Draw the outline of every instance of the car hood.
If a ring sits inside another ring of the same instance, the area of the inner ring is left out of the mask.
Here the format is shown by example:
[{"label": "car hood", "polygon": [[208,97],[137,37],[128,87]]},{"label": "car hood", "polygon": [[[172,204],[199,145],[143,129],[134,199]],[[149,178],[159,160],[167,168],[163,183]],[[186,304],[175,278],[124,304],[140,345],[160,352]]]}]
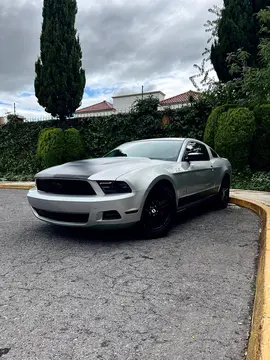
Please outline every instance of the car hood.
[{"label": "car hood", "polygon": [[158,160],[152,160],[148,158],[139,158],[117,157],[107,158],[100,158],[83,160],[71,162],[61,165],[49,168],[40,172],[36,176],[36,178],[65,178],[80,179],[105,180],[114,180],[119,177],[133,170],[137,170],[151,166],[151,165],[164,163],[164,161]]}]

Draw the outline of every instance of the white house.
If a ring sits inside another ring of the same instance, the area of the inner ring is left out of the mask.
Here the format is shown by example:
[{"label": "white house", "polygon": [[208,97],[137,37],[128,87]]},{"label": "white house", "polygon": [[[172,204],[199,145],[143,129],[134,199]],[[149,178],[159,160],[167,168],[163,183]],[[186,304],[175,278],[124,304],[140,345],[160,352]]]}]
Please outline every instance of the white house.
[{"label": "white house", "polygon": [[112,104],[104,100],[102,102],[83,108],[76,111],[76,115],[81,116],[87,116],[85,117],[94,116],[101,116],[110,115],[116,112],[116,110]]},{"label": "white house", "polygon": [[175,109],[181,107],[190,105],[192,102],[193,101],[197,101],[199,98],[200,94],[199,92],[195,92],[191,90],[190,91],[183,93],[180,94],[164,100],[160,101],[160,106],[163,108],[170,107],[168,108]]},{"label": "white house", "polygon": [[113,99],[113,105],[115,109],[119,112],[123,111],[124,112],[130,110],[135,101],[139,99],[144,99],[151,96],[158,99],[160,101],[164,100],[165,96],[164,92],[158,91],[154,91],[152,92],[148,92],[132,94],[124,95],[120,95],[112,97]]},{"label": "white house", "polygon": [[190,91],[183,93],[167,99],[165,99],[165,94],[161,91],[156,91],[141,93],[122,95],[118,95],[113,97],[113,104],[105,100],[99,103],[80,109],[76,111],[76,116],[78,117],[101,116],[114,114],[124,112],[128,112],[131,108],[134,103],[137,99],[146,98],[152,96],[158,99],[160,103],[160,109],[169,107],[170,108],[178,108],[184,106],[190,105],[192,100],[196,102],[199,98],[200,93],[190,90]]}]

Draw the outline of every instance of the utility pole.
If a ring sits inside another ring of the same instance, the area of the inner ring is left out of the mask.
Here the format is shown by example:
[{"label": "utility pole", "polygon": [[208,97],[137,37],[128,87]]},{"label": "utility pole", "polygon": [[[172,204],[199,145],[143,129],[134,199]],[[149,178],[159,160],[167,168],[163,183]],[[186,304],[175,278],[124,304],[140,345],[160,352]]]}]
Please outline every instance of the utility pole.
[{"label": "utility pole", "polygon": [[144,87],[142,85],[142,101],[143,99],[143,91]]},{"label": "utility pole", "polygon": [[14,115],[16,115],[16,103],[14,103]]}]

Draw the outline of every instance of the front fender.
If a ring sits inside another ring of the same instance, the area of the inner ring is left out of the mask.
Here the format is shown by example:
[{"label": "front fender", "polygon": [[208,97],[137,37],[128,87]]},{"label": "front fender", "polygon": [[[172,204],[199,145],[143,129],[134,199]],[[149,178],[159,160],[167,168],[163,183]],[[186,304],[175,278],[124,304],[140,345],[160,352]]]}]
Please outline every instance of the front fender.
[{"label": "front fender", "polygon": [[174,190],[176,202],[177,205],[177,187],[173,178],[170,173],[166,173],[166,169],[164,169],[164,164],[162,167],[158,166],[153,167],[149,167],[146,169],[136,171],[122,176],[116,179],[127,182],[131,186],[134,191],[140,192],[144,193],[141,199],[141,207],[143,207],[146,199],[148,195],[153,188],[158,182],[166,180],[171,184]]},{"label": "front fender", "polygon": [[164,174],[165,175],[161,175],[152,180],[147,189],[145,192],[144,200],[143,203],[144,203],[146,199],[150,192],[154,187],[156,185],[160,182],[165,180],[169,182],[172,186],[173,187],[176,201],[176,205],[177,203],[177,195],[176,184],[175,184],[173,179],[169,176]]}]

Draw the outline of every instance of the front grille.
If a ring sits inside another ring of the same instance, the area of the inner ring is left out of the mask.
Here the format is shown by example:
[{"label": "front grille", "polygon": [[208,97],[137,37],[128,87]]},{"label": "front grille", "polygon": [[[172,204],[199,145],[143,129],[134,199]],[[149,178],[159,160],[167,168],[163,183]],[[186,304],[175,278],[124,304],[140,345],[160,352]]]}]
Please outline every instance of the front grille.
[{"label": "front grille", "polygon": [[88,222],[89,214],[85,213],[77,214],[79,213],[66,213],[52,212],[44,210],[42,210],[34,208],[38,215],[44,218],[62,222],[77,223],[79,223],[84,224]]},{"label": "front grille", "polygon": [[52,194],[73,195],[96,195],[91,185],[86,181],[82,180],[48,179],[36,179],[37,190]]}]

